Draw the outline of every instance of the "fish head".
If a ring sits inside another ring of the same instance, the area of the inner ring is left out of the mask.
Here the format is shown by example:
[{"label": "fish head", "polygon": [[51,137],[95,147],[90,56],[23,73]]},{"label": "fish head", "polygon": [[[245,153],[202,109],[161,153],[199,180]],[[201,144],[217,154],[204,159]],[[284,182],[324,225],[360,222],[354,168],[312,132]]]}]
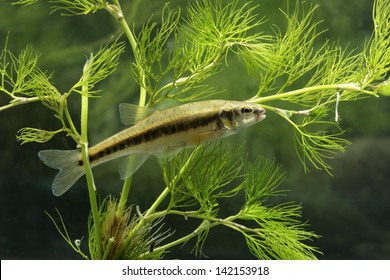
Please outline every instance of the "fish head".
[{"label": "fish head", "polygon": [[221,107],[220,116],[225,127],[233,130],[245,128],[254,124],[258,123],[266,117],[265,113],[265,109],[258,105],[253,103],[247,102],[233,102],[228,102],[225,106]]}]

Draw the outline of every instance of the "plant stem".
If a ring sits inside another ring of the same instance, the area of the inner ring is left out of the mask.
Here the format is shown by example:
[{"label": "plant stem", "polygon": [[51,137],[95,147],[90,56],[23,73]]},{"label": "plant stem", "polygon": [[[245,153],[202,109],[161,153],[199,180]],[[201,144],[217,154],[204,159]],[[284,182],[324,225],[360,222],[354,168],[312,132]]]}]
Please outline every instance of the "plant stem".
[{"label": "plant stem", "polygon": [[149,217],[153,215],[158,207],[170,192],[170,188],[172,188],[178,181],[182,176],[188,167],[190,162],[196,154],[199,149],[200,148],[196,148],[192,153],[180,170],[175,176],[169,184],[155,201],[142,218],[129,234],[128,238],[131,238],[135,232],[136,233],[149,219]]},{"label": "plant stem", "polygon": [[374,92],[370,91],[364,89],[358,85],[353,83],[349,83],[347,84],[339,84],[323,85],[308,87],[288,92],[262,97],[253,98],[246,101],[249,101],[247,102],[260,103],[264,103],[277,100],[282,100],[293,96],[320,91],[323,90],[338,90],[336,91],[343,90],[356,91],[364,93],[371,95],[377,96]]},{"label": "plant stem", "polygon": [[113,1],[116,6],[118,11],[117,14],[117,18],[131,46],[135,59],[136,65],[138,66],[140,73],[141,81],[139,106],[145,106],[146,102],[145,76],[144,72],[140,66],[140,62],[139,55],[138,45],[134,35],[129,26],[123,15],[119,0],[115,0]]},{"label": "plant stem", "polygon": [[120,213],[125,209],[131,186],[132,180],[132,176],[128,177],[130,178],[125,179],[122,189],[122,190],[118,204],[117,213],[116,211],[118,217]]},{"label": "plant stem", "polygon": [[[77,130],[70,115],[69,110],[67,106],[64,106],[64,108],[64,113],[67,121],[69,125],[73,135],[70,135],[73,137],[75,141],[79,141],[81,136],[80,135]],[[67,127],[64,120],[61,117],[60,120],[61,121],[64,128],[66,128]],[[67,103],[66,99],[64,99],[63,102],[65,102],[65,104],[64,105]],[[88,116],[89,115],[86,115],[86,119]]]},{"label": "plant stem", "polygon": [[[117,19],[127,38],[129,42],[133,52],[135,59],[136,64],[140,72],[141,81],[140,92],[139,106],[145,107],[146,101],[146,90],[144,85],[145,83],[145,76],[144,72],[140,66],[138,45],[134,35],[124,17],[119,0],[114,0],[112,4],[106,4],[105,9],[112,15]],[[118,205],[117,213],[121,212],[125,208],[130,191],[132,179],[132,177],[128,177],[124,182],[122,189],[122,191]]]},{"label": "plant stem", "polygon": [[163,191],[148,210],[146,213],[134,228],[132,229],[127,238],[130,240],[134,233],[135,233],[144,226],[144,225],[147,220],[146,218],[150,216],[155,213],[155,211],[165,198],[170,192],[170,191],[169,187],[166,187]]},{"label": "plant stem", "polygon": [[40,98],[36,97],[25,98],[19,97],[14,97],[14,99],[8,104],[0,107],[0,112],[5,110],[16,106],[30,103],[40,101]]},{"label": "plant stem", "polygon": [[153,252],[154,253],[161,251],[164,251],[174,246],[184,243],[189,240],[198,235],[203,231],[216,225],[217,224],[211,223],[207,220],[203,220],[201,224],[191,233],[170,243],[164,245],[159,247],[155,248]]},{"label": "plant stem", "polygon": [[113,3],[115,4],[106,4],[106,10],[117,19],[126,36],[127,37],[133,52],[135,59],[136,64],[140,73],[141,81],[139,106],[145,106],[146,102],[145,76],[145,74],[140,65],[138,45],[134,35],[124,17],[119,0],[114,0]]},{"label": "plant stem", "polygon": [[249,228],[233,221],[240,217],[238,215],[230,216],[224,219],[202,215],[203,214],[198,214],[192,211],[190,212],[174,210],[170,210],[168,211],[162,211],[158,213],[155,213],[156,217],[164,216],[168,214],[179,215],[186,217],[190,217],[194,218],[203,219],[202,223],[191,233],[187,235],[173,241],[162,246],[155,248],[153,252],[157,252],[166,250],[174,246],[184,243],[200,234],[203,231],[211,228],[220,224],[221,224],[242,233],[245,232],[249,232],[259,234],[258,229]]},{"label": "plant stem", "polygon": [[102,259],[105,260],[107,259],[111,249],[112,245],[115,241],[113,237],[112,237],[110,238],[109,238],[107,246],[103,256]]},{"label": "plant stem", "polygon": [[124,18],[123,14],[119,0],[115,0],[113,1],[114,5],[107,4],[106,9],[107,11],[117,19],[121,26],[124,31],[125,34],[128,39],[131,46],[134,54],[138,54],[138,47],[135,38],[126,21]]},{"label": "plant stem", "polygon": [[222,224],[228,227],[235,229],[239,229],[248,231],[252,231],[252,229],[244,226],[233,221],[240,218],[239,214],[231,216],[228,217],[223,219],[208,215],[208,214],[203,212],[203,213],[199,211],[191,211],[169,210],[165,210],[163,211],[157,212],[152,215],[150,215],[146,218],[144,219],[151,220],[157,219],[159,218],[168,215],[177,215],[182,216],[186,218],[190,217],[191,218],[206,220],[211,224],[211,223],[215,223]]},{"label": "plant stem", "polygon": [[[82,87],[81,108],[81,150],[83,158],[83,162],[85,170],[88,189],[91,208],[92,217],[94,222],[95,231],[94,231],[97,244],[97,255],[94,259],[100,259],[102,256],[102,245],[101,230],[99,212],[96,195],[96,190],[92,170],[89,159],[88,150],[88,109],[88,98],[89,100],[88,91],[88,83],[84,82]],[[87,60],[83,70],[86,74],[84,77],[85,81],[87,81],[89,77],[88,71],[90,70],[88,66],[93,63],[93,57],[91,53],[91,58]],[[95,256],[90,256],[92,258]]]}]

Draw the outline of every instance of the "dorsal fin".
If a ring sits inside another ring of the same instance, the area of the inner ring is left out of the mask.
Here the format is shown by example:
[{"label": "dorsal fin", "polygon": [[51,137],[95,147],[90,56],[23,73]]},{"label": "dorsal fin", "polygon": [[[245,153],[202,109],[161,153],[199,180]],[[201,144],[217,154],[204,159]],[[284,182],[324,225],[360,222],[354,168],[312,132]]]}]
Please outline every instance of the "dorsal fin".
[{"label": "dorsal fin", "polygon": [[134,104],[126,103],[121,103],[119,106],[120,118],[123,125],[129,126],[134,124],[156,112],[157,110],[152,108],[146,107],[142,107]]}]

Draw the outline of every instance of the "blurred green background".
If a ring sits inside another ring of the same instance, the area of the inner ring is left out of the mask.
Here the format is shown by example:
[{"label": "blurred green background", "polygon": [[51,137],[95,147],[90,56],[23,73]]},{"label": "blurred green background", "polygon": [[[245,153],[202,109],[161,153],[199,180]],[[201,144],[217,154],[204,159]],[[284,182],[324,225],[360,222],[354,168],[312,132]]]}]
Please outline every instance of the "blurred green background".
[{"label": "blurred green background", "polygon": [[[346,131],[346,137],[354,143],[346,152],[337,156],[332,162],[334,169],[334,176],[315,171],[305,174],[294,150],[293,131],[280,117],[269,113],[266,121],[222,142],[227,145],[235,146],[245,141],[242,152],[252,161],[259,156],[275,159],[287,176],[281,188],[290,190],[280,201],[295,201],[303,206],[303,220],[311,224],[307,228],[322,236],[310,244],[318,247],[324,253],[317,258],[324,259],[390,259],[390,98],[372,98],[340,105],[341,125]],[[88,193],[83,180],[60,198],[52,196],[50,186],[57,171],[47,168],[38,160],[37,151],[48,148],[73,149],[75,145],[62,135],[45,144],[29,144],[21,146],[14,137],[19,128],[30,126],[56,130],[58,124],[49,111],[37,103],[26,106],[20,106],[0,113],[0,192],[0,259],[70,259],[79,258],[63,240],[44,211],[55,214],[55,207],[60,210],[72,239],[85,238],[81,246],[86,246],[87,222],[89,211]],[[79,79],[86,56],[92,51],[96,51],[120,32],[119,25],[104,11],[88,16],[62,16],[57,12],[50,15],[50,6],[45,0],[24,8],[11,5],[9,1],[0,1],[0,47],[4,46],[5,39],[9,33],[9,49],[16,54],[29,43],[40,55],[39,63],[41,68],[53,74],[55,85],[62,91],[66,91]],[[327,31],[320,39],[336,41],[341,45],[360,50],[372,32],[372,0],[341,1],[337,0],[306,0],[306,4],[319,4],[315,19],[324,21],[322,25]],[[122,102],[137,102],[138,87],[130,76],[131,53],[128,48],[116,72],[98,87],[102,90],[102,97],[91,101],[90,124],[90,139],[93,144],[122,129],[118,116],[118,104]],[[228,63],[220,73],[206,82],[222,93],[217,97],[241,100],[251,97],[257,90],[256,80],[248,74],[234,57],[229,56]],[[203,249],[205,256],[214,259],[253,259],[241,235],[226,228],[220,227],[211,230]],[[135,175],[130,203],[139,204],[141,211],[145,211],[164,188],[156,159],[151,159]],[[137,33],[152,14],[157,22],[165,1],[149,0],[124,1],[125,16]],[[119,194],[121,185],[117,171],[116,163],[109,163],[95,169],[95,180],[103,198],[110,193]],[[256,11],[267,18],[266,33],[275,24],[283,29],[285,22],[279,8],[285,10],[289,0],[253,0],[254,4],[260,4]],[[181,219],[168,218],[165,222],[167,227],[175,228],[177,236],[190,232],[197,226]],[[195,258],[190,252],[195,242],[190,241],[186,245],[172,249],[167,258]],[[221,202],[222,215],[240,206],[230,202]],[[169,2],[172,8],[180,5],[184,8],[189,1],[174,0]],[[69,103],[73,114],[78,115],[79,100]],[[8,101],[0,95],[0,105]]]}]

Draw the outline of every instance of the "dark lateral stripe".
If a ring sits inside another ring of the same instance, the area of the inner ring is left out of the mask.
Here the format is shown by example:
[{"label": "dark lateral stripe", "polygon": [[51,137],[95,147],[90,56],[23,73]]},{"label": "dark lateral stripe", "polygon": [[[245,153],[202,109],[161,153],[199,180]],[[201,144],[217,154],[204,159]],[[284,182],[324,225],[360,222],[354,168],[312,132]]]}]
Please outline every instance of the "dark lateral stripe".
[{"label": "dark lateral stripe", "polygon": [[199,117],[194,117],[187,119],[178,119],[171,123],[166,124],[162,124],[154,128],[149,129],[134,136],[127,138],[104,149],[93,155],[90,155],[90,161],[94,161],[98,159],[121,150],[125,149],[155,140],[161,137],[166,136],[172,135],[177,133],[184,132],[201,127],[209,125],[211,123],[216,122],[219,129],[223,128],[223,124],[220,118],[218,113]]}]

